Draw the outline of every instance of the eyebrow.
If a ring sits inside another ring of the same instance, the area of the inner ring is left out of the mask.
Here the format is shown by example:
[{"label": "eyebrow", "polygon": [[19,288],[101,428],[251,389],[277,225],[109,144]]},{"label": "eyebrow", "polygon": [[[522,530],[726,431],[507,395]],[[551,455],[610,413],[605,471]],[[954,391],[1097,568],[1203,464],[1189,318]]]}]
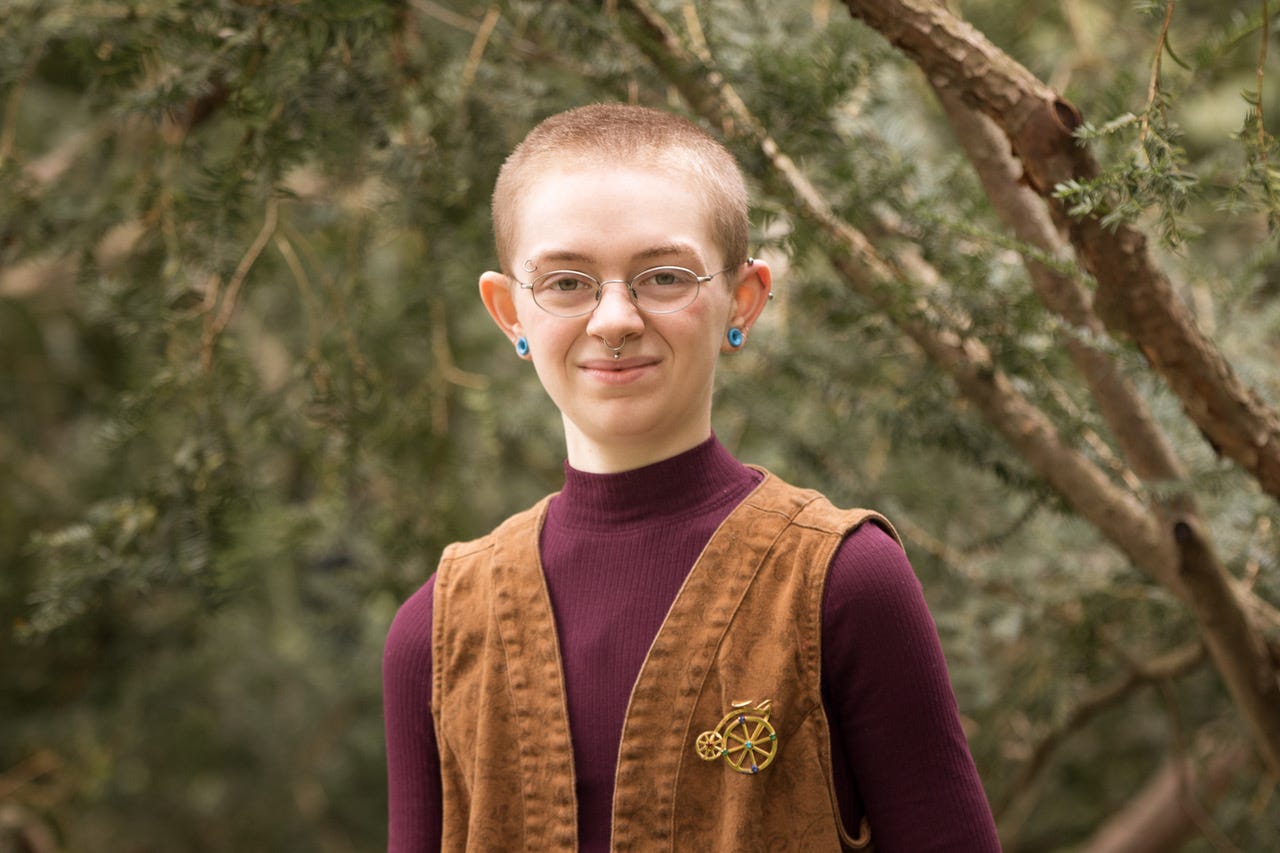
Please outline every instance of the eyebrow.
[{"label": "eyebrow", "polygon": [[[677,255],[686,257],[691,256],[697,257],[698,253],[692,244],[681,242],[672,242],[647,248],[633,254],[631,262],[645,261]],[[571,250],[554,250],[540,256],[541,261],[549,263],[578,263],[589,264],[595,262],[595,256]]]},{"label": "eyebrow", "polygon": [[675,255],[692,256],[698,257],[698,251],[690,244],[682,242],[673,242],[646,249],[634,255],[633,260],[640,261]]}]

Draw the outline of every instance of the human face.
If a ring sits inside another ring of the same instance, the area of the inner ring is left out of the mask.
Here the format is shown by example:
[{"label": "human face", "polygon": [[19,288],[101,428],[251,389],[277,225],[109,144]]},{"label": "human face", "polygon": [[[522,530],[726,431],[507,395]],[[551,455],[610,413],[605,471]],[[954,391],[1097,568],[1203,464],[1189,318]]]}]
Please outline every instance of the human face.
[{"label": "human face", "polygon": [[[576,469],[597,472],[626,470],[673,456],[709,438],[711,402],[716,363],[728,328],[735,325],[746,331],[758,314],[769,286],[766,266],[741,264],[701,286],[696,300],[678,313],[651,316],[637,310],[622,282],[607,284],[593,313],[571,320],[548,315],[533,302],[531,294],[497,272],[481,277],[482,298],[494,319],[512,338],[525,336],[538,377],[563,417],[569,461]],[[543,173],[518,203],[512,272],[522,276],[526,260],[538,271],[572,268],[605,280],[626,280],[651,266],[680,265],[704,276],[744,259],[724,259],[714,244],[706,202],[686,178],[660,169],[639,166],[580,168]],[[617,360],[605,341],[614,347],[626,339]]]}]

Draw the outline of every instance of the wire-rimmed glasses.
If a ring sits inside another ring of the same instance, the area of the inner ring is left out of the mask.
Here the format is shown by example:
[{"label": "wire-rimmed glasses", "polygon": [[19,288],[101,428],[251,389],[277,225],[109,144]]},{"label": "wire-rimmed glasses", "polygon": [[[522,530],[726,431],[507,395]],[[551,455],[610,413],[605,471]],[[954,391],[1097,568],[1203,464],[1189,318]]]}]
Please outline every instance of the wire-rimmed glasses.
[{"label": "wire-rimmed glasses", "polygon": [[707,275],[700,275],[686,268],[675,266],[663,266],[646,269],[628,280],[600,280],[589,274],[573,270],[553,270],[538,276],[528,283],[512,278],[523,289],[530,290],[535,304],[548,313],[561,318],[575,318],[591,313],[600,302],[605,284],[620,283],[625,284],[633,302],[640,311],[649,314],[668,314],[680,311],[694,302],[702,284],[721,274],[736,269],[735,265]]}]

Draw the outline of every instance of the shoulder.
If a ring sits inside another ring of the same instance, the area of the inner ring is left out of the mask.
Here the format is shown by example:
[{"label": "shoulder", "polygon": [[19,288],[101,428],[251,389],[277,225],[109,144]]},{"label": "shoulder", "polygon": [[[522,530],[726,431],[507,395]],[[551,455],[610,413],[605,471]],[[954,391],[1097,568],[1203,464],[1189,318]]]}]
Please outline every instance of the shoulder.
[{"label": "shoulder", "polygon": [[557,494],[553,493],[541,499],[535,504],[508,517],[490,532],[482,537],[469,541],[451,544],[445,551],[445,556],[461,556],[486,549],[513,536],[537,530],[545,516],[547,507]]},{"label": "shoulder", "polygon": [[790,515],[792,525],[846,537],[866,526],[878,526],[896,545],[898,536],[889,520],[876,511],[862,508],[844,509],[837,507],[820,492],[813,489],[796,486],[762,468],[755,468],[765,476],[759,486],[744,502],[763,510]]},{"label": "shoulder", "polygon": [[446,587],[452,587],[458,567],[466,568],[471,575],[489,564],[489,555],[514,542],[521,542],[537,536],[553,494],[546,497],[533,506],[512,515],[487,534],[473,540],[456,542],[447,546],[442,553],[435,577],[437,581],[437,595],[443,594]]},{"label": "shoulder", "polygon": [[384,670],[390,673],[405,669],[412,670],[419,669],[423,660],[430,661],[433,620],[433,605],[436,576],[432,575],[423,585],[400,606],[389,628],[383,655]]},{"label": "shoulder", "polygon": [[899,583],[908,580],[913,587],[919,584],[904,549],[893,530],[881,516],[873,514],[848,533],[837,550],[831,565],[831,578],[863,587]]},{"label": "shoulder", "polygon": [[879,643],[889,637],[934,636],[936,629],[925,599],[922,585],[899,541],[879,523],[864,523],[843,540],[832,559],[827,576],[823,604],[824,622],[827,628],[853,633],[863,638],[874,637]]},{"label": "shoulder", "polygon": [[466,558],[490,550],[499,542],[521,531],[536,527],[542,515],[542,510],[553,496],[548,496],[534,506],[513,514],[488,533],[475,539],[451,543],[444,549],[441,559],[442,563]]},{"label": "shoulder", "polygon": [[387,653],[399,651],[409,644],[430,643],[435,600],[448,593],[453,568],[459,564],[473,567],[488,564],[484,556],[493,551],[500,542],[523,531],[532,531],[536,529],[549,497],[532,507],[512,515],[487,534],[475,539],[450,543],[442,553],[436,571],[399,607],[388,634]]}]

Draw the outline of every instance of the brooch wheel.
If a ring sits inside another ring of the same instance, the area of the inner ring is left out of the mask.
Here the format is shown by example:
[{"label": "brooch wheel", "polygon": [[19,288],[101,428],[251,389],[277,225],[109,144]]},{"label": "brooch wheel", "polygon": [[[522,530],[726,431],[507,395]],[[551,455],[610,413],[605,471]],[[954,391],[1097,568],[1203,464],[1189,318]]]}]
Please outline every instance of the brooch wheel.
[{"label": "brooch wheel", "polygon": [[770,722],[771,700],[766,699],[751,708],[751,700],[733,702],[731,711],[725,715],[714,729],[700,733],[695,742],[695,750],[701,759],[711,761],[723,758],[731,769],[744,774],[756,774],[770,765],[776,756],[778,748],[777,734]]}]

